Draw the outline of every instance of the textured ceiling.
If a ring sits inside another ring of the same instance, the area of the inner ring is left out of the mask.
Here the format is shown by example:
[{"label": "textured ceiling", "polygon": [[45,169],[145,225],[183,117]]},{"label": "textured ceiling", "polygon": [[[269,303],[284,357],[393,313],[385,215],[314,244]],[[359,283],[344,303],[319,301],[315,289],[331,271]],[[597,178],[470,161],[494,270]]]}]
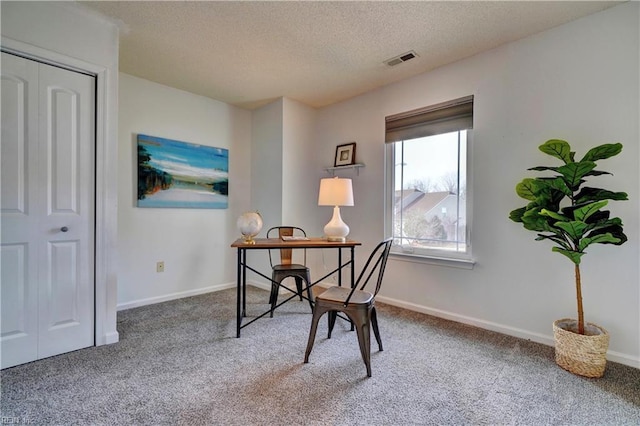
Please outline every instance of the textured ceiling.
[{"label": "textured ceiling", "polygon": [[[370,90],[438,67],[602,10],[620,3],[608,1],[566,2],[517,1],[505,2],[469,1],[465,2],[397,1],[290,1],[284,2],[214,1],[187,2],[159,1],[81,1],[82,5],[118,21],[122,29],[120,41],[120,70],[129,74],[245,108],[254,108],[284,96],[318,108],[361,94]],[[419,57],[394,67],[387,66],[382,62],[410,50],[415,51]]]}]

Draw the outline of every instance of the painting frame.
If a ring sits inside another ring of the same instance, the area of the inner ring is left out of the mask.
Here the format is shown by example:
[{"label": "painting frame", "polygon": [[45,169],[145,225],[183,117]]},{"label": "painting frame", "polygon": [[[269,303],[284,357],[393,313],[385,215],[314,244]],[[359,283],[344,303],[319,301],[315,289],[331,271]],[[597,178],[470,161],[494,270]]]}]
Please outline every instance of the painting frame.
[{"label": "painting frame", "polygon": [[229,149],[142,134],[136,134],[137,160],[137,207],[148,208],[226,209],[229,204]]},{"label": "painting frame", "polygon": [[334,167],[344,166],[356,164],[355,163],[356,142],[351,142],[344,144],[338,145],[336,148],[334,163]]}]

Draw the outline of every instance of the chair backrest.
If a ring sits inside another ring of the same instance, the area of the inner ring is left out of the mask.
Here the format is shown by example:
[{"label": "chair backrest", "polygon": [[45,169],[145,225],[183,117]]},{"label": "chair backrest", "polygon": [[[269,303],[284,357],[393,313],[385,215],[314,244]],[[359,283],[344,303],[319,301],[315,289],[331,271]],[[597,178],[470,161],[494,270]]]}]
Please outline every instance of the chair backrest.
[{"label": "chair backrest", "polygon": [[393,238],[389,238],[379,243],[372,251],[367,261],[361,271],[351,292],[345,301],[344,306],[347,306],[351,297],[356,289],[363,290],[368,284],[373,276],[377,277],[374,291],[373,292],[374,297],[377,295],[381,287],[388,257],[392,244]]},{"label": "chair backrest", "polygon": [[[276,226],[270,228],[267,232],[267,238],[280,238],[284,236],[299,236],[306,237],[306,233],[302,228],[294,226]],[[287,248],[288,249],[269,250],[269,257],[271,268],[275,264],[288,265],[292,264],[293,258],[293,249]],[[302,250],[304,256],[303,265],[306,265],[306,249],[296,249],[298,250]],[[279,252],[279,261],[272,252],[273,251]]]}]

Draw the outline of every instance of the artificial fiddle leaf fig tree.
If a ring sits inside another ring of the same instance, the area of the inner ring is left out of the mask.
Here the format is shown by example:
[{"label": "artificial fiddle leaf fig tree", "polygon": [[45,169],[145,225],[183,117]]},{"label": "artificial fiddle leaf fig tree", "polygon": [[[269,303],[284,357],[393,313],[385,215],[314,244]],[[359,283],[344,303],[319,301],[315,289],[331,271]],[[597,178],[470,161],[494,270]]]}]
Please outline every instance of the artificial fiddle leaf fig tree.
[{"label": "artificial fiddle leaf fig tree", "polygon": [[528,169],[539,172],[553,172],[551,176],[526,178],[516,185],[516,193],[530,202],[525,206],[514,210],[510,213],[510,219],[523,224],[524,228],[537,233],[536,241],[547,240],[555,244],[551,250],[565,256],[574,263],[578,319],[578,334],[585,334],[580,271],[581,260],[589,246],[595,243],[621,245],[628,239],[623,232],[623,224],[620,218],[610,218],[610,211],[604,210],[610,200],[627,200],[627,194],[586,186],[587,179],[612,173],[598,170],[596,162],[615,156],[621,152],[623,146],[619,143],[600,145],[589,150],[582,159],[576,162],[574,153],[567,141],[552,139],[539,146],[539,150],[563,162],[561,166],[541,166]]}]

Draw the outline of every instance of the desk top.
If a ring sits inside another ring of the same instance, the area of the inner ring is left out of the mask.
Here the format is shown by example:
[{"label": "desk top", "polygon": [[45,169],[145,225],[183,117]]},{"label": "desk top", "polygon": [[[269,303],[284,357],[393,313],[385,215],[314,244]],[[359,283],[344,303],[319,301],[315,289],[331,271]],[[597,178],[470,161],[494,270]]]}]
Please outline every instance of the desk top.
[{"label": "desk top", "polygon": [[284,241],[279,238],[254,238],[255,244],[246,244],[243,239],[238,239],[231,244],[231,248],[254,249],[266,249],[273,248],[277,249],[284,248],[335,248],[360,246],[362,243],[352,240],[348,240],[345,242],[337,242],[329,241],[325,238],[317,237],[310,237],[306,240],[294,240]]}]

